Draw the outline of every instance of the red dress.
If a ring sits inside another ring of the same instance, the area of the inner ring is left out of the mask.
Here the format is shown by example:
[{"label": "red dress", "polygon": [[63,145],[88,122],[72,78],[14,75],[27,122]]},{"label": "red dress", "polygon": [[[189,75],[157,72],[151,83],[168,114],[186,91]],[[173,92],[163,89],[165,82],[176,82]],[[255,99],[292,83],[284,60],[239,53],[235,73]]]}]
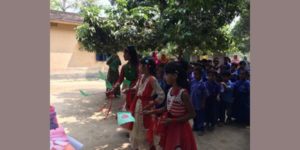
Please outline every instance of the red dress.
[{"label": "red dress", "polygon": [[[129,81],[130,81],[130,83],[129,88],[130,88],[134,87],[138,79],[138,72],[137,70],[138,66],[134,67],[133,68],[130,64],[126,64],[121,68],[121,72],[119,77],[117,81],[116,82],[116,83],[120,83],[121,84],[124,80],[125,79]],[[126,94],[126,109],[129,110],[130,108],[131,103],[133,98],[134,98],[135,94],[135,92],[133,91],[128,91]]]},{"label": "red dress", "polygon": [[[137,70],[138,66],[134,67],[130,66],[131,65],[127,63],[121,68],[121,72],[119,78],[116,83],[120,83],[121,84],[124,80],[125,79],[129,81],[130,81],[130,85],[125,85],[126,86],[128,86],[128,88],[131,88],[135,86],[138,79],[138,72]],[[125,107],[127,111],[130,111],[130,107],[133,102],[134,97],[135,95],[135,91],[128,91],[126,94],[126,100],[125,98],[126,103]],[[133,123],[127,123],[123,125],[122,126],[122,127],[128,130],[132,130]],[[123,83],[123,88],[124,86],[124,84]]]},{"label": "red dress", "polygon": [[[177,148],[181,148],[181,150],[197,150],[197,146],[194,137],[192,129],[188,121],[184,122],[172,122],[164,126],[160,125],[161,139],[161,146],[162,146],[164,150],[174,150]],[[183,103],[181,97],[182,93],[186,91],[187,90],[181,89],[176,95],[172,96],[171,95],[172,88],[171,88],[168,93],[167,98],[167,110],[169,110],[165,113],[164,118],[168,117],[169,118],[176,118],[184,116],[187,112],[186,108]]]},{"label": "red dress", "polygon": [[[150,102],[154,100],[153,97],[154,94],[157,94],[159,99],[163,100],[165,96],[163,91],[159,85],[157,80],[153,76],[149,76],[143,83],[140,79],[137,84],[137,91],[136,96],[134,100],[131,104],[130,110],[133,114],[136,120],[133,127],[131,135],[131,144],[134,149],[149,149],[148,145],[149,146],[150,146],[154,144],[153,133],[153,127],[155,119],[155,115],[146,115],[142,114],[144,107],[150,104]],[[153,84],[155,85],[153,89]]]}]

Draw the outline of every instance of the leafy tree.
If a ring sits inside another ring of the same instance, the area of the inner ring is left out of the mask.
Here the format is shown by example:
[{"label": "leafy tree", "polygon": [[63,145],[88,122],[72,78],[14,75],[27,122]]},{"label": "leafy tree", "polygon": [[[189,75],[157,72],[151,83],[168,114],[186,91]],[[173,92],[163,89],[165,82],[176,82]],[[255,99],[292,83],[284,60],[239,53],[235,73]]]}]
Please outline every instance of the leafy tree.
[{"label": "leafy tree", "polygon": [[106,10],[107,18],[99,18],[99,10],[93,7],[87,8],[83,14],[85,20],[83,25],[78,28],[77,37],[82,44],[84,48],[90,51],[104,52],[108,51],[117,50],[127,45],[136,45],[138,50],[143,51],[147,51],[157,49],[167,50],[171,54],[178,54],[178,57],[182,57],[183,53],[193,54],[199,51],[222,52],[228,50],[232,44],[231,36],[226,28],[227,25],[231,23],[233,19],[241,13],[243,0],[182,0],[111,0],[112,7]]},{"label": "leafy tree", "polygon": [[64,12],[68,12],[66,11],[73,8],[76,8],[78,4],[78,0],[50,0],[50,8],[51,10],[55,10]]},{"label": "leafy tree", "polygon": [[239,21],[236,24],[232,31],[232,35],[235,43],[235,46],[236,48],[244,53],[246,53],[250,51],[250,2],[246,1],[242,3],[241,9],[242,9]]},{"label": "leafy tree", "polygon": [[101,10],[99,7],[95,6],[90,6],[92,7],[87,7],[81,11],[84,18],[84,23],[81,25],[77,27],[76,33],[77,39],[80,43],[82,47],[86,50],[91,52],[95,51],[98,53],[104,53],[113,52],[119,50],[120,45],[119,44],[118,40],[116,38],[115,33],[117,25],[117,24],[118,23],[113,20],[101,18],[100,19],[99,14]]}]

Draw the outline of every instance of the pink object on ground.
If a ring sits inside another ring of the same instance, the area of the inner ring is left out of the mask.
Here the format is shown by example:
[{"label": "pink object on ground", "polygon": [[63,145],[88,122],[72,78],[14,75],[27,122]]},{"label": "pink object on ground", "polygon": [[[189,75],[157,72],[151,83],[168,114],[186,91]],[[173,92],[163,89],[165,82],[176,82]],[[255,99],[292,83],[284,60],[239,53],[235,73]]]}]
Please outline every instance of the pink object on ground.
[{"label": "pink object on ground", "polygon": [[70,146],[68,146],[70,144],[68,140],[68,138],[65,132],[63,127],[59,127],[53,130],[50,130],[50,150],[66,150],[65,148],[67,147],[68,149],[69,150],[74,150],[74,148],[72,149],[70,149]]}]

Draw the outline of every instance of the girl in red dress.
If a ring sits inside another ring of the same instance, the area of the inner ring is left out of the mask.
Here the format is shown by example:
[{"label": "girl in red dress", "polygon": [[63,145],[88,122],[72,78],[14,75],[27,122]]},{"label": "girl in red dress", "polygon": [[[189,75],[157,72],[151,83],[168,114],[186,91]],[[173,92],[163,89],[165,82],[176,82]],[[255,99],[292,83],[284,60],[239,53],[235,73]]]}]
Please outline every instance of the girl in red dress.
[{"label": "girl in red dress", "polygon": [[149,109],[154,108],[154,104],[161,104],[165,97],[165,95],[156,78],[154,77],[156,68],[154,60],[149,57],[145,57],[140,62],[139,69],[142,75],[137,82],[136,86],[129,90],[133,91],[133,90],[137,91],[136,96],[134,100],[131,105],[130,109],[133,114],[135,118],[135,121],[133,125],[133,128],[130,134],[130,140],[132,149],[137,150],[146,150],[155,149],[154,140],[153,130],[153,126],[155,121],[155,115],[144,113],[143,112],[144,109]]},{"label": "girl in red dress", "polygon": [[[114,84],[112,90],[108,92],[108,95],[115,92],[116,89],[122,84],[125,79],[129,81],[130,81],[130,84],[129,85],[125,84],[124,83],[122,89],[124,90],[130,88],[131,88],[135,86],[138,79],[139,74],[138,69],[139,63],[137,53],[134,46],[128,46],[124,51],[124,59],[129,62],[122,66],[120,75],[118,79]],[[132,103],[132,101],[136,93],[134,92],[136,91],[127,91],[126,93],[123,91],[122,96],[124,100],[125,98],[125,105],[124,107],[125,111],[129,111]],[[123,127],[123,128],[128,130],[128,131],[132,130],[133,124],[134,123],[127,123],[121,126]]]},{"label": "girl in red dress", "polygon": [[193,133],[190,125],[188,121],[196,116],[195,112],[189,99],[189,95],[186,89],[187,75],[179,64],[175,62],[171,62],[166,65],[165,70],[165,77],[168,84],[172,86],[167,95],[167,106],[161,109],[151,110],[147,113],[165,113],[161,119],[160,117],[160,122],[158,130],[161,136],[160,144],[163,150],[174,150],[178,149],[183,150],[197,150],[197,148]]},{"label": "girl in red dress", "polygon": [[[114,92],[117,88],[124,80],[125,79],[129,81],[130,81],[130,85],[127,85],[123,84],[123,89],[131,88],[134,87],[138,78],[138,65],[139,65],[137,53],[134,47],[135,46],[128,46],[124,51],[124,59],[129,62],[122,66],[120,75],[118,79],[114,84],[112,89],[111,92]],[[128,91],[125,96],[126,102],[125,108],[128,110],[129,110],[131,104],[131,100],[132,100],[135,94],[133,91]]]}]

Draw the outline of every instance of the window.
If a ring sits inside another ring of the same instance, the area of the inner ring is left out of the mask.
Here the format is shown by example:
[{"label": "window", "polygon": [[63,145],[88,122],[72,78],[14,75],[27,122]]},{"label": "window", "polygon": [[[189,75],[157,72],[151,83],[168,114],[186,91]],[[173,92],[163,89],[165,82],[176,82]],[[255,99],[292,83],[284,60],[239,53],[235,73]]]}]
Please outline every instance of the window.
[{"label": "window", "polygon": [[106,61],[108,57],[108,55],[106,54],[102,54],[96,53],[96,61]]}]

